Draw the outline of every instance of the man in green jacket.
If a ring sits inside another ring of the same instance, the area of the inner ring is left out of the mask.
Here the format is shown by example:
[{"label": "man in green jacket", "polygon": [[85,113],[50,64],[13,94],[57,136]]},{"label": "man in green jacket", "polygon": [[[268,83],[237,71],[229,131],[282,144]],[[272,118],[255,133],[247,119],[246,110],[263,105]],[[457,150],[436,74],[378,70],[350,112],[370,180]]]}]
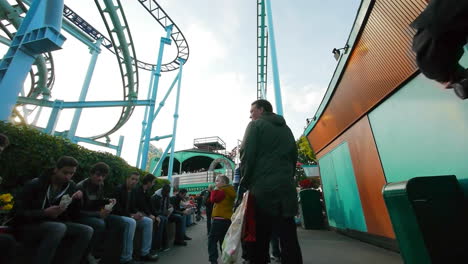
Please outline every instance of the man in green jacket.
[{"label": "man in green jacket", "polygon": [[255,201],[256,243],[251,262],[256,263],[267,263],[269,259],[269,243],[273,227],[278,228],[281,245],[281,257],[282,263],[294,264],[302,262],[301,252],[297,237],[296,227],[294,219],[298,209],[297,195],[295,186],[294,175],[297,158],[297,149],[294,137],[283,117],[273,113],[271,104],[265,100],[258,100],[252,103],[250,113],[251,121],[246,130],[240,151],[241,165],[241,185],[247,188],[254,197]]}]

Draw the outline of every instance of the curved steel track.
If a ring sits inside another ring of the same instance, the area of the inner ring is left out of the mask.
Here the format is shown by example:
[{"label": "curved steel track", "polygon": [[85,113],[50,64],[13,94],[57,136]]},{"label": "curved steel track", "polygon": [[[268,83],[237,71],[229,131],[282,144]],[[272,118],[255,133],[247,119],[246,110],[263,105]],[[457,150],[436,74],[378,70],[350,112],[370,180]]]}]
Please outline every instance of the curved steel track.
[{"label": "curved steel track", "polygon": [[[169,25],[173,25],[171,37],[177,47],[178,52],[175,58],[170,62],[161,65],[161,71],[166,72],[175,70],[179,68],[178,58],[182,58],[186,61],[189,57],[189,47],[185,38],[185,37],[179,28],[155,0],[137,0],[164,29]],[[89,36],[95,40],[102,38],[104,47],[113,53],[116,54],[113,47],[112,41],[101,33],[91,25],[84,20],[70,8],[64,4],[63,16],[69,21],[79,28]],[[141,69],[151,71],[157,65],[135,59],[137,63],[137,67]]]},{"label": "curved steel track", "polygon": [[[102,46],[115,54],[118,61],[120,71],[123,85],[123,100],[137,100],[139,80],[138,69],[151,71],[157,68],[155,64],[145,62],[137,60],[135,49],[129,27],[120,0],[94,0],[108,32],[109,38],[103,35],[68,7],[64,4],[63,16],[94,40],[103,39]],[[189,48],[186,40],[179,28],[155,0],[137,0],[164,29],[172,24],[173,27],[171,37],[177,47],[177,55],[172,61],[161,65],[161,72],[167,72],[178,69],[180,66],[178,59],[188,60],[189,54]],[[53,58],[49,52],[38,57],[30,72],[31,82],[31,88],[27,96],[37,98],[41,92],[46,93],[52,88],[55,79]],[[27,8],[24,5],[21,0],[16,0],[17,5],[8,5],[8,8],[0,6],[2,12],[6,13],[6,17],[14,17],[14,20],[10,20],[6,23],[0,23],[0,28],[3,29],[10,39],[14,36],[14,32],[12,32],[7,28],[13,25],[16,27],[20,25],[22,18],[19,14],[27,12]],[[130,118],[134,110],[134,106],[124,106],[122,110],[119,120],[113,128],[105,133],[90,137],[92,140],[107,137],[122,127]],[[6,0],[0,0],[0,4],[9,2]]]},{"label": "curved steel track", "polygon": [[[138,67],[136,67],[136,56],[135,49],[125,14],[121,5],[120,0],[95,0],[96,5],[100,13],[110,37],[119,66],[123,85],[124,100],[128,100],[137,99],[139,79],[138,72]],[[117,123],[112,129],[105,133],[95,136],[89,137],[92,139],[97,139],[108,136],[122,127],[129,119],[134,110],[134,106],[130,106],[128,107],[122,107],[121,115]],[[110,20],[112,24],[109,23]]]}]

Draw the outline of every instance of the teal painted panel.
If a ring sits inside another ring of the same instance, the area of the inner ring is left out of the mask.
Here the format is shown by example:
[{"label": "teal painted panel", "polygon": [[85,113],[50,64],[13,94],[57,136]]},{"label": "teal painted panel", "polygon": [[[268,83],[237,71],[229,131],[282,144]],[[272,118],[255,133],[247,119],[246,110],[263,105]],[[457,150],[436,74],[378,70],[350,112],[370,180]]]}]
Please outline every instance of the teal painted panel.
[{"label": "teal painted panel", "polygon": [[342,205],[341,200],[337,191],[337,185],[335,173],[332,156],[331,154],[327,154],[319,160],[319,166],[326,208],[329,225],[338,228],[345,228]]},{"label": "teal painted panel", "polygon": [[343,228],[347,228],[364,232],[367,232],[367,228],[357,185],[352,164],[349,148],[347,143],[343,143],[323,157],[319,160],[322,183],[323,183],[327,209],[327,213],[329,213],[329,223],[332,219],[335,227]]},{"label": "teal painted panel", "polygon": [[333,163],[335,167],[336,178],[337,180],[340,197],[342,200],[344,217],[346,221],[346,227],[357,231],[367,232],[367,228],[357,185],[348,144],[345,142],[333,150]]},{"label": "teal painted panel", "polygon": [[[407,180],[416,176],[456,175],[464,189],[465,193],[468,193],[468,100],[463,101],[457,98],[451,90],[443,90],[439,84],[419,75],[402,88],[369,114],[369,118],[387,181],[392,182]],[[461,63],[468,66],[468,57],[465,53]]]}]

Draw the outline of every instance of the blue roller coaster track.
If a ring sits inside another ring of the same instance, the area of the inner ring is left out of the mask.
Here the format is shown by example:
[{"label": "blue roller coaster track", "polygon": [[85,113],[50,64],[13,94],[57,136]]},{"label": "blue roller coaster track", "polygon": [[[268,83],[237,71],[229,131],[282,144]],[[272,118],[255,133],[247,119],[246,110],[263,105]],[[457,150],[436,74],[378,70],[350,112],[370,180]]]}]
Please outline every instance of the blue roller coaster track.
[{"label": "blue roller coaster track", "polygon": [[[126,18],[120,1],[102,0],[95,0],[95,3],[102,17],[108,33],[110,37],[105,36],[70,8],[64,4],[63,13],[63,17],[93,40],[102,39],[102,46],[115,54],[119,65],[124,91],[123,100],[135,100],[138,93],[138,68],[150,71],[154,69],[157,65],[137,60],[135,50]],[[184,36],[178,27],[162,8],[153,0],[149,1],[145,0],[137,0],[163,28],[173,24],[171,37],[177,48],[177,55],[172,61],[161,65],[161,72],[166,72],[178,69],[180,66],[179,58],[187,62],[189,55],[189,48]],[[40,92],[50,94],[54,79],[53,59],[49,52],[37,57],[35,64],[37,70],[31,70],[32,87],[26,97],[37,98]],[[5,15],[1,21],[0,28],[10,37],[16,33],[8,30],[8,26],[13,24],[17,28],[21,24],[22,18],[19,14],[27,12],[27,8],[20,0],[16,1],[16,5],[11,5],[5,0],[0,0],[1,13]],[[96,139],[109,136],[125,124],[128,120],[133,112],[134,106],[124,106],[120,117],[116,125],[109,131],[105,133],[91,137],[91,139]],[[13,19],[11,14],[17,14]],[[4,41],[4,44],[9,44],[9,42]],[[31,2],[25,1],[28,5]]]}]

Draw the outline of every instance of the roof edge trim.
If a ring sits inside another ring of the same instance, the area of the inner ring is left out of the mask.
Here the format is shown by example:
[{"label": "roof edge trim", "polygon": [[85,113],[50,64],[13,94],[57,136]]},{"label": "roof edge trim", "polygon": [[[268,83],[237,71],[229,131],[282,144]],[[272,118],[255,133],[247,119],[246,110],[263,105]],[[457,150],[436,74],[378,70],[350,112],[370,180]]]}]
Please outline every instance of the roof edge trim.
[{"label": "roof edge trim", "polygon": [[343,74],[349,59],[349,57],[352,53],[355,45],[358,40],[360,35],[364,28],[365,23],[370,14],[373,4],[376,0],[362,0],[354,22],[353,27],[346,43],[349,47],[349,52],[342,55],[331,79],[326,92],[316,112],[313,117],[312,121],[309,123],[303,134],[306,138],[316,125],[331,99],[333,94],[341,79],[342,74]]}]

